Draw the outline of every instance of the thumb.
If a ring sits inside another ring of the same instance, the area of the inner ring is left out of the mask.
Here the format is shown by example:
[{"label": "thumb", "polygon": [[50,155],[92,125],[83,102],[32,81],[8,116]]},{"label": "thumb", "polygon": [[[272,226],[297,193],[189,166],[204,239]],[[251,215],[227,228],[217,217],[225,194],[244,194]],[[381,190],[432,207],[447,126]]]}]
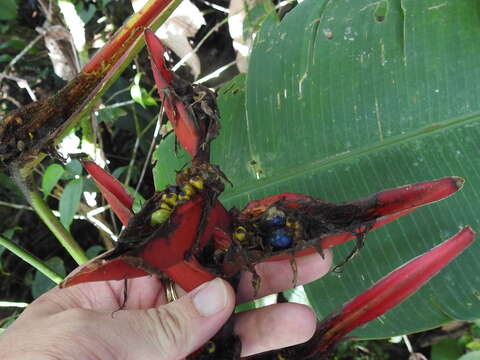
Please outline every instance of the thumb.
[{"label": "thumb", "polygon": [[145,310],[122,310],[114,314],[113,318],[108,314],[109,318],[101,327],[108,326],[108,329],[98,330],[111,349],[117,354],[117,358],[127,359],[162,360],[175,360],[183,358],[197,349],[215,335],[215,334],[227,320],[233,311],[235,303],[235,293],[229,284],[218,278],[200,286],[176,301],[159,307]]}]

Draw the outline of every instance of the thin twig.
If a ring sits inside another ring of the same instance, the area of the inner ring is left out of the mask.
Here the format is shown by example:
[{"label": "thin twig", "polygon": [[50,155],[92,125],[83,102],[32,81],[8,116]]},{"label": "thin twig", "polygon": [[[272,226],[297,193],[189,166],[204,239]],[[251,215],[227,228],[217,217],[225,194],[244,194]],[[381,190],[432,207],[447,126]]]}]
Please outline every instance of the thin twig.
[{"label": "thin twig", "polygon": [[24,308],[28,306],[30,304],[23,302],[18,302],[4,301],[0,301],[0,307],[11,307]]},{"label": "thin twig", "polygon": [[[112,240],[117,241],[118,237],[102,222],[93,216],[103,213],[111,207],[105,206],[102,207],[98,208],[88,212],[84,215],[77,215],[79,214],[74,215],[74,219],[79,220],[84,220],[88,221],[94,225],[94,226],[103,231],[110,236]],[[18,210],[22,210],[35,211],[32,207],[24,205],[17,204],[0,201],[0,206],[10,207]],[[58,218],[60,217],[60,212],[52,209],[52,213]]]},{"label": "thin twig", "polygon": [[232,66],[236,64],[236,60],[233,61],[219,68],[213,72],[194,82],[197,84],[201,84],[208,81],[209,80],[217,77],[223,72]]},{"label": "thin twig", "polygon": [[0,73],[0,82],[5,78],[16,82],[19,87],[22,88],[26,89],[29,95],[33,101],[37,101],[36,95],[35,94],[28,83],[27,80],[14,76],[15,75],[10,75],[6,73]]},{"label": "thin twig", "polygon": [[4,202],[5,201],[0,201],[0,206],[3,206],[12,208],[20,210],[26,210],[33,211],[33,208],[29,206],[16,204],[12,203]]},{"label": "thin twig", "polygon": [[146,134],[151,127],[152,125],[157,123],[157,117],[155,117],[143,128],[138,136],[141,138]]},{"label": "thin twig", "polygon": [[218,5],[210,2],[206,0],[201,0],[205,5],[209,6],[214,9],[222,12],[228,14],[230,12],[229,9]]},{"label": "thin twig", "polygon": [[104,224],[104,223],[92,216],[87,213],[86,216],[86,217],[92,224],[105,233],[109,235],[109,236],[112,240],[117,241],[118,239],[118,237],[111,231],[109,227]]},{"label": "thin twig", "polygon": [[39,40],[43,38],[44,34],[39,34],[24,48],[10,61],[4,69],[4,71],[8,71],[9,70],[26,54]]},{"label": "thin twig", "polygon": [[130,87],[128,87],[117,91],[114,93],[108,98],[102,103],[106,104],[112,100],[117,96],[121,94],[130,90]]},{"label": "thin twig", "polygon": [[131,100],[127,100],[129,101],[126,101],[115,103],[111,105],[105,106],[101,109],[110,109],[135,104],[135,101]]},{"label": "thin twig", "polygon": [[126,178],[125,181],[125,185],[128,186],[130,182],[131,178],[132,171],[135,161],[138,150],[140,143],[140,127],[137,115],[135,111],[132,106],[132,112],[134,119],[135,123],[136,137],[130,161],[128,165]]},{"label": "thin twig", "polygon": [[104,206],[102,206],[94,209],[86,213],[86,216],[94,216],[102,213],[110,209],[111,207],[108,205]]},{"label": "thin twig", "polygon": [[217,31],[224,24],[228,21],[228,17],[226,18],[225,18],[214,26],[198,43],[194,48],[181,59],[180,58],[179,62],[172,67],[171,71],[175,72],[181,66],[192,56],[194,55],[210,36]]},{"label": "thin twig", "polygon": [[8,95],[2,95],[2,100],[7,100],[11,102],[16,106],[19,108],[22,107],[22,104],[17,101],[17,100],[12,97]]}]

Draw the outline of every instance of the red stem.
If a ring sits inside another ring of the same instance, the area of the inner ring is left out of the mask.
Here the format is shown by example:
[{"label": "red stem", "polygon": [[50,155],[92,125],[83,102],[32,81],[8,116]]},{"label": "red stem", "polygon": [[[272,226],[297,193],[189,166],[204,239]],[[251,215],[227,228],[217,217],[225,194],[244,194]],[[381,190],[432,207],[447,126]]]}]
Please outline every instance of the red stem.
[{"label": "red stem", "polygon": [[155,19],[173,0],[157,0],[144,8],[130,18],[128,22],[115,33],[110,41],[98,51],[92,59],[84,66],[83,71],[88,73],[98,71],[103,71],[106,66],[112,64],[124,53],[124,49],[128,49],[143,31],[145,27],[149,26]]}]

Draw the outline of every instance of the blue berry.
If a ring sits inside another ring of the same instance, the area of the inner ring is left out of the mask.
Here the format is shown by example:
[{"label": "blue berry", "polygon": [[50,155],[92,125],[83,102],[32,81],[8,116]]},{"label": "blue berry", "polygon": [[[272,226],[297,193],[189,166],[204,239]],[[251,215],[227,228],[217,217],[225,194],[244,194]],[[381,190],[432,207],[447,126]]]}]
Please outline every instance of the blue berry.
[{"label": "blue berry", "polygon": [[178,187],[176,186],[170,185],[169,187],[168,185],[167,192],[172,193],[173,193],[177,194],[179,191]]},{"label": "blue berry", "polygon": [[269,240],[271,245],[276,248],[283,249],[287,248],[292,245],[293,241],[291,236],[284,230],[286,229],[277,229],[272,232],[272,235]]},{"label": "blue berry", "polygon": [[285,217],[281,216],[275,216],[269,220],[269,222],[271,225],[280,227],[285,225],[286,219],[285,221]]}]

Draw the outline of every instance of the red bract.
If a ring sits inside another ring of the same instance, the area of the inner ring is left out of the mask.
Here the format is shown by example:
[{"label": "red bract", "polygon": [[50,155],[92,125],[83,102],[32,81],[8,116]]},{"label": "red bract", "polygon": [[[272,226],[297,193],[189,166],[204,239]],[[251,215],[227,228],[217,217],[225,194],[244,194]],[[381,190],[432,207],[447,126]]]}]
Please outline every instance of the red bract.
[{"label": "red bract", "polygon": [[127,190],[118,180],[92,161],[83,161],[83,165],[87,172],[91,175],[99,189],[111,207],[114,212],[119,218],[122,224],[126,226],[133,215],[132,209],[133,197],[129,194]]},{"label": "red bract", "polygon": [[[112,280],[119,280],[154,274],[160,276],[169,276],[187,290],[191,290],[201,284],[214,278],[214,276],[202,268],[193,256],[189,260],[185,259],[185,254],[191,247],[196,236],[205,199],[199,195],[195,200],[190,201],[178,207],[172,215],[169,224],[169,230],[152,237],[144,243],[134,247],[129,251],[119,254],[115,254],[119,247],[103,254],[89,262],[68,276],[61,286],[69,286],[84,282]],[[214,230],[211,226],[215,223],[210,223],[205,232],[204,239]],[[223,209],[220,204],[214,210],[214,214],[220,213]],[[124,231],[128,232],[128,228]]]},{"label": "red bract", "polygon": [[[374,230],[395,220],[413,211],[419,207],[442,199],[454,193],[463,187],[464,180],[458,177],[449,177],[437,180],[409,185],[383,191],[361,199],[342,204],[332,204],[301,194],[287,193],[270,196],[263,199],[250,202],[240,214],[239,221],[247,221],[260,216],[273,207],[280,209],[287,213],[290,208],[301,212],[302,216],[314,219],[320,215],[323,221],[334,224],[344,223],[352,224],[348,231],[334,231],[323,233],[315,240],[318,246],[314,247],[312,242],[307,249],[298,248],[295,254],[297,257],[315,252],[319,248],[326,249],[354,239],[363,232]],[[269,261],[289,258],[288,253],[277,256],[270,256]]]},{"label": "red bract", "polygon": [[287,360],[300,359],[309,360],[330,358],[336,344],[350,332],[356,328],[363,325],[388,311],[410,296],[474,242],[475,233],[467,226],[454,236],[432,249],[408,262],[381,279],[370,288],[344,305],[340,310],[328,316],[318,324],[314,336],[305,344],[251,357],[248,358],[252,360],[269,359],[283,359]]},{"label": "red bract", "polygon": [[194,159],[201,144],[200,139],[198,126],[180,97],[176,92],[175,76],[167,69],[164,58],[165,48],[161,42],[151,30],[145,30],[145,38],[150,56],[152,70],[157,87],[159,95],[166,113],[182,146]]},{"label": "red bract", "polygon": [[364,324],[376,318],[395,306],[415,292],[431,278],[473,243],[475,235],[471,228],[466,227],[454,236],[421,255],[413,259],[379,280],[376,284],[360,295],[344,305],[340,313],[326,318],[320,325],[322,336],[321,343],[318,348],[322,350],[328,349],[332,344],[355,328]]},{"label": "red bract", "polygon": [[[331,203],[302,194],[283,193],[252,201],[241,211],[234,209],[227,211],[217,198],[223,191],[226,177],[219,168],[209,162],[210,143],[217,135],[219,126],[214,94],[208,88],[188,84],[166,68],[163,57],[165,49],[153,33],[147,30],[145,35],[151,58],[153,72],[168,119],[172,124],[179,142],[193,158],[191,166],[177,173],[176,184],[157,192],[145,203],[140,212],[133,216],[131,212],[132,198],[119,182],[92,162],[85,162],[84,165],[126,228],[121,232],[116,248],[99,256],[68,276],[61,286],[68,286],[88,281],[121,280],[152,274],[161,277],[167,276],[188,291],[217,276],[221,276],[236,285],[241,272],[247,270],[253,272],[254,286],[257,290],[260,280],[254,266],[261,262],[289,259],[324,250],[353,239],[358,239],[352,256],[362,247],[367,233],[413,211],[419,207],[445,198],[459,190],[463,184],[463,178],[451,177],[385,190],[364,198],[340,204]],[[328,357],[334,345],[348,332],[382,314],[409,296],[473,242],[473,232],[467,228],[454,237],[388,275],[367,291],[344,306],[342,310],[321,322],[313,339],[300,347],[290,348],[258,357],[269,359],[312,359]],[[239,357],[238,339],[232,336],[230,321],[212,341],[219,344],[227,339],[234,342],[235,359]],[[211,348],[197,351],[190,359],[216,359],[218,354],[211,355]]]}]

